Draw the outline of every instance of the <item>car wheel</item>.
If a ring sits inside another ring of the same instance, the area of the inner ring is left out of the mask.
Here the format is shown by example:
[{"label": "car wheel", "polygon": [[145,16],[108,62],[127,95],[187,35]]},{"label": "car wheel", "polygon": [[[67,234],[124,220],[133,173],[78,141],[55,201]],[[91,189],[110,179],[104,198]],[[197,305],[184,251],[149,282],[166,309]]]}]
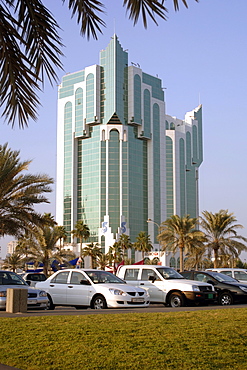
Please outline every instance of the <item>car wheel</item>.
[{"label": "car wheel", "polygon": [[169,298],[169,305],[172,307],[180,307],[184,306],[184,302],[185,303],[183,295],[181,293],[175,292],[176,293],[172,293]]},{"label": "car wheel", "polygon": [[222,305],[231,305],[233,303],[233,299],[231,294],[227,292],[224,292],[220,294],[219,299],[219,304]]},{"label": "car wheel", "polygon": [[107,305],[106,301],[104,297],[100,295],[99,297],[99,295],[97,296],[96,296],[92,299],[91,308],[96,309],[106,309],[107,307]]},{"label": "car wheel", "polygon": [[47,310],[54,310],[55,309],[55,305],[54,305],[51,297],[49,296],[51,295],[48,295],[48,299]]}]

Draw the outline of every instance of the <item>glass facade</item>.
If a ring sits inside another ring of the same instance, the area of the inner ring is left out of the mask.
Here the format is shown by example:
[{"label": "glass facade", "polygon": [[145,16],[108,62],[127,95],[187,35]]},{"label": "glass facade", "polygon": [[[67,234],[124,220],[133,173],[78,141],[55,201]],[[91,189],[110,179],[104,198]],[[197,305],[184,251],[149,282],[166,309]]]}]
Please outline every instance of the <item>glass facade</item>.
[{"label": "glass facade", "polygon": [[136,133],[137,129],[130,127],[129,132],[128,142],[129,148],[128,158],[129,166],[129,220],[131,241],[135,241],[136,238],[140,231],[147,231],[148,207],[148,178],[147,145],[147,141],[137,139]]},{"label": "glass facade", "polygon": [[167,218],[173,215],[174,213],[174,198],[173,169],[173,142],[171,138],[167,136],[166,139],[166,199],[167,209],[166,207],[167,213]]},{"label": "glass facade", "polygon": [[[58,150],[58,167],[63,154],[63,169],[60,165],[58,184],[63,186],[63,193],[58,200],[57,213],[62,212],[62,219],[68,233],[73,229],[77,220],[82,220],[89,226],[91,237],[87,242],[99,242],[105,252],[112,245],[123,229],[134,243],[138,234],[142,231],[148,232],[147,218],[152,218],[158,225],[179,210],[182,215],[188,213],[195,214],[197,207],[197,187],[195,175],[202,158],[202,120],[200,109],[194,113],[198,121],[194,126],[184,126],[185,130],[180,128],[177,144],[177,132],[178,124],[176,118],[169,119],[165,112],[164,94],[160,79],[142,72],[140,68],[128,66],[128,56],[114,34],[109,44],[100,54],[100,65],[64,76],[62,83],[59,87],[59,106],[60,112]],[[153,227],[152,242],[156,244],[157,228]],[[95,120],[96,110],[100,116],[97,125]],[[103,230],[103,223],[108,226]]]},{"label": "glass facade", "polygon": [[185,176],[185,148],[184,139],[182,138],[180,138],[179,143],[179,163],[180,183],[180,212],[181,216],[185,216],[187,214],[186,209],[186,196],[185,191],[186,187]]},{"label": "glass facade", "polygon": [[69,101],[65,106],[64,111],[64,225],[67,232],[71,232],[71,222],[72,200],[72,181],[73,159],[72,161],[73,155],[73,151],[72,144],[73,146],[72,135],[72,105]]},{"label": "glass facade", "polygon": [[[154,210],[154,219],[156,223],[160,224],[163,220],[161,220],[161,205],[163,200],[161,198],[161,186],[160,165],[161,167],[160,160],[160,109],[157,103],[153,105],[153,134],[152,138],[154,144],[155,142],[155,147],[153,151],[153,188]],[[155,228],[156,231],[155,236],[155,241],[158,232],[157,228]]]}]

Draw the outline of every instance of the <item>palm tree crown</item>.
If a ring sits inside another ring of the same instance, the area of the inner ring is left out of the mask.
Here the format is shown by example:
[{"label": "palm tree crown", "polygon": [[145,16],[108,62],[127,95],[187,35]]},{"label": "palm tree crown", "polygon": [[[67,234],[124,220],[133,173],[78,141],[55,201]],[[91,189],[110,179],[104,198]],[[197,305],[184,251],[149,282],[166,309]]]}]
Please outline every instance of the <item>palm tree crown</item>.
[{"label": "palm tree crown", "polygon": [[[60,58],[63,54],[61,50],[63,45],[58,32],[59,26],[52,14],[40,0],[1,0],[0,7],[0,61],[0,106],[4,106],[3,114],[12,126],[17,118],[20,127],[26,126],[29,119],[37,119],[37,108],[39,104],[37,93],[44,81],[46,75],[51,83],[57,80],[56,68],[62,69],[62,63]],[[105,7],[103,3],[98,0],[70,0],[68,6],[72,13],[72,17],[76,16],[82,36],[97,38],[97,32],[102,33],[102,29],[106,24],[102,18]],[[148,16],[157,24],[155,16],[165,19],[167,10],[164,5],[165,0],[124,0],[123,5],[126,9],[130,19],[136,24],[141,16],[146,29]],[[179,0],[173,0],[175,10],[179,10]],[[181,0],[183,4],[187,7],[187,0]],[[66,0],[61,0],[62,4]]]},{"label": "palm tree crown", "polygon": [[196,229],[197,223],[198,222],[197,218],[192,218],[188,215],[181,217],[177,215],[173,215],[160,225],[160,233],[157,237],[162,245],[162,249],[165,250],[171,251],[175,254],[178,249],[180,253],[180,271],[184,271],[184,251],[190,251],[196,247],[200,247],[205,239],[204,233]]},{"label": "palm tree crown", "polygon": [[101,248],[99,247],[98,243],[93,243],[93,242],[84,247],[82,253],[82,257],[84,257],[89,256],[91,259],[91,264],[90,268],[95,268],[97,258],[101,256],[102,254]]},{"label": "palm tree crown", "polygon": [[115,246],[117,246],[121,248],[123,253],[124,254],[127,250],[132,248],[132,244],[130,240],[130,237],[129,236],[125,234],[121,234],[118,241],[115,242]]},{"label": "palm tree crown", "polygon": [[71,233],[72,235],[80,240],[80,260],[82,257],[82,243],[84,239],[86,241],[90,236],[90,231],[88,225],[85,224],[83,220],[79,220],[76,222],[75,229],[71,231]]},{"label": "palm tree crown", "polygon": [[153,247],[150,238],[151,237],[144,232],[142,230],[138,235],[136,239],[136,241],[133,245],[134,249],[138,250],[138,251],[142,252],[142,257],[144,260],[144,254],[147,252],[151,251]]},{"label": "palm tree crown", "polygon": [[219,252],[223,255],[229,254],[235,256],[233,257],[238,257],[241,251],[247,250],[246,245],[240,241],[247,242],[247,238],[242,236],[238,235],[236,230],[244,227],[241,225],[236,223],[237,221],[233,213],[229,213],[228,210],[221,210],[216,213],[206,211],[202,212],[202,216],[200,219],[200,223],[202,227],[205,231],[207,238],[207,246],[209,250],[213,250],[214,256],[214,267],[217,268],[219,261]]},{"label": "palm tree crown", "polygon": [[0,145],[0,237],[6,235],[10,235],[18,237],[25,232],[29,232],[34,226],[43,224],[43,217],[34,211],[34,204],[49,203],[48,199],[44,195],[44,193],[52,192],[49,185],[53,183],[53,180],[46,175],[38,175],[24,174],[28,167],[31,161],[25,161],[21,162],[19,156],[19,151],[13,151],[8,148],[8,144]]}]

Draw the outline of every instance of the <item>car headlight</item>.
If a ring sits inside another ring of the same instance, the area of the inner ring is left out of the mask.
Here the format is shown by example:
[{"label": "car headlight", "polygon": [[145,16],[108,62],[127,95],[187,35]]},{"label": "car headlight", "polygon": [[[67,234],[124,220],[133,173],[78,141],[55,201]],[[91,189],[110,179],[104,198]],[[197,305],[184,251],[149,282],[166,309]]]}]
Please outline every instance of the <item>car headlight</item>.
[{"label": "car headlight", "polygon": [[119,295],[126,296],[127,294],[127,293],[123,291],[118,289],[110,288],[109,290],[111,294],[115,295]]},{"label": "car headlight", "polygon": [[239,286],[240,289],[247,293],[247,286]]},{"label": "car headlight", "polygon": [[44,291],[40,291],[39,294],[40,297],[47,297],[47,293]]},{"label": "car headlight", "polygon": [[6,297],[7,296],[7,292],[5,291],[0,291],[0,297]]},{"label": "car headlight", "polygon": [[200,291],[199,286],[195,285],[192,285],[192,290],[195,291]]}]

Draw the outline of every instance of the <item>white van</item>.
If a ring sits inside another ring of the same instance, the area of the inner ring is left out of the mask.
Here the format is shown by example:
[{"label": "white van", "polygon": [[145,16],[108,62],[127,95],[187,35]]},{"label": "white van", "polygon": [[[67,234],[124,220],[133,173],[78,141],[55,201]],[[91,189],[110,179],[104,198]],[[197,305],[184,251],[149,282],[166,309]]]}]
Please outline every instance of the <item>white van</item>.
[{"label": "white van", "polygon": [[196,281],[186,279],[178,273],[173,268],[156,265],[124,265],[119,267],[117,272],[117,276],[126,281],[130,285],[141,287],[147,290],[150,296],[150,303],[162,303],[165,305],[169,305],[173,307],[179,307],[184,306],[189,303],[205,303],[213,302],[217,299],[217,295],[212,285],[207,283]]},{"label": "white van", "polygon": [[226,275],[230,276],[234,278],[240,282],[247,283],[247,271],[246,269],[236,268],[212,268],[210,269],[205,270],[208,271],[214,271],[225,274]]}]

